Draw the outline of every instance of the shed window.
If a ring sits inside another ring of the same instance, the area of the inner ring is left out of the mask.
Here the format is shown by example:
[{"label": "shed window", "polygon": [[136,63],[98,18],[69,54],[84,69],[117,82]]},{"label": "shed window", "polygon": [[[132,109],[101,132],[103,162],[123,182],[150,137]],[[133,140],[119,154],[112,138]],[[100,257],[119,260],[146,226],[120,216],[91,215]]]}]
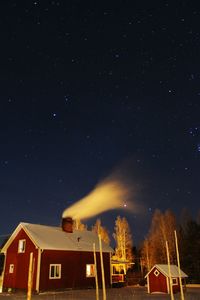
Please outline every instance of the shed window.
[{"label": "shed window", "polygon": [[177,285],[178,283],[177,278],[172,278],[172,285]]},{"label": "shed window", "polygon": [[18,245],[18,253],[24,253],[25,251],[26,241],[24,238],[23,240],[19,240]]},{"label": "shed window", "polygon": [[50,264],[49,271],[49,278],[52,279],[60,279],[61,277],[61,264]]},{"label": "shed window", "polygon": [[93,264],[87,264],[86,267],[86,277],[95,277],[95,265]]},{"label": "shed window", "polygon": [[158,277],[160,273],[157,269],[154,271],[154,275],[157,277]]},{"label": "shed window", "polygon": [[14,264],[10,264],[9,267],[9,273],[14,273]]}]

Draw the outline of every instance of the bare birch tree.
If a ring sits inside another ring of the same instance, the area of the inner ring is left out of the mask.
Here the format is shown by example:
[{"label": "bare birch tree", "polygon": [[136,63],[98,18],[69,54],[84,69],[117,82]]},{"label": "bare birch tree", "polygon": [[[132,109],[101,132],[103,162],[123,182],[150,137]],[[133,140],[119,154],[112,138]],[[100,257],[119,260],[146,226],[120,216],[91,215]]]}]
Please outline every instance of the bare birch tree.
[{"label": "bare birch tree", "polygon": [[119,260],[127,260],[130,262],[134,261],[133,260],[133,256],[132,249],[133,245],[132,238],[129,225],[125,217],[121,218],[122,217],[118,216],[115,222],[115,231],[113,234],[113,236],[116,242],[115,255],[115,257]]},{"label": "bare birch tree", "polygon": [[174,238],[174,230],[176,230],[176,219],[174,214],[169,210],[162,214],[160,210],[156,210],[152,218],[151,226],[148,235],[143,244],[141,253],[142,255],[142,260],[147,270],[149,270],[154,264],[163,263],[167,263],[166,250],[165,246],[167,240],[168,241],[170,257],[170,262],[175,264],[176,260],[176,254]]},{"label": "bare birch tree", "polygon": [[73,228],[75,230],[77,230],[82,231],[87,230],[87,225],[83,224],[80,219],[76,219],[75,221],[74,219]]},{"label": "bare birch tree", "polygon": [[142,270],[145,268],[148,272],[153,264],[152,263],[152,253],[150,240],[147,238],[145,238],[145,239],[142,246],[141,254],[141,258],[140,262]]}]

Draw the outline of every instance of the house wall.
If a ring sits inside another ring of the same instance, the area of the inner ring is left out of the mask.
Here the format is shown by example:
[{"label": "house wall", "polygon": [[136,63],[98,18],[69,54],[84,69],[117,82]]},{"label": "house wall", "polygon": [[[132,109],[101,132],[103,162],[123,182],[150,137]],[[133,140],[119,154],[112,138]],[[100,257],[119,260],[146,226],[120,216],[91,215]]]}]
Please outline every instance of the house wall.
[{"label": "house wall", "polygon": [[173,294],[174,293],[180,292],[180,290],[179,277],[178,279],[177,277],[177,284],[172,286],[173,290]]},{"label": "house wall", "polygon": [[[167,279],[160,271],[155,268],[153,268],[149,275],[149,292],[151,293],[155,292],[159,292],[168,293],[167,284]],[[157,270],[159,273],[159,275],[157,276],[153,273]]]},{"label": "house wall", "polygon": [[[33,252],[34,267],[33,282],[33,290],[35,290],[36,277],[37,263],[38,250],[30,239],[27,235],[23,229],[21,229],[15,238],[10,245],[7,250],[5,261],[4,273],[3,284],[3,289],[6,290],[9,288],[16,289],[27,289],[28,279],[29,262],[30,256],[30,252]],[[23,253],[18,253],[18,243],[20,239],[25,239],[26,241],[25,252]],[[9,273],[9,270],[10,264],[14,264],[14,269],[13,273]]]},{"label": "house wall", "polygon": [[[71,251],[62,251],[48,250],[44,250],[41,255],[40,286],[40,291],[46,290],[50,290],[70,288],[82,288],[95,287],[95,277],[87,278],[86,275],[86,264],[94,264],[94,259],[93,252]],[[103,253],[104,264],[105,280],[106,285],[109,286],[110,284],[110,253]],[[50,264],[61,264],[61,279],[49,279],[49,268]],[[99,284],[101,285],[101,276],[100,257],[98,252],[97,255],[97,268]]]}]

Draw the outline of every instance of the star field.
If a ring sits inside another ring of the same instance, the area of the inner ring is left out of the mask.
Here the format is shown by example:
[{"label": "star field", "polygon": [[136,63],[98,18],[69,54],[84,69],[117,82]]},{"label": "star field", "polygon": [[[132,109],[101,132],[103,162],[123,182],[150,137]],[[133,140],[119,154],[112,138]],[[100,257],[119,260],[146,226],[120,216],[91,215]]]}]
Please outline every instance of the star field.
[{"label": "star field", "polygon": [[[1,176],[0,189],[1,206],[0,233],[10,232],[20,221],[48,224],[59,224],[62,211],[88,193],[98,181],[104,178],[117,166],[128,160],[131,183],[138,188],[137,200],[145,206],[145,212],[142,216],[127,214],[127,218],[131,225],[136,240],[141,240],[148,229],[148,223],[156,207],[162,210],[170,208],[178,215],[183,207],[188,207],[194,216],[199,209],[198,201],[200,194],[198,180],[200,156],[200,8],[196,3],[165,1],[161,3],[124,1],[95,2],[87,1],[18,1],[8,0],[0,4],[1,40],[1,77],[0,102],[1,106],[0,131],[1,142],[0,155],[0,172]],[[112,212],[102,215],[102,220],[112,233],[116,215],[125,212]],[[88,220],[89,225],[94,221]]]}]

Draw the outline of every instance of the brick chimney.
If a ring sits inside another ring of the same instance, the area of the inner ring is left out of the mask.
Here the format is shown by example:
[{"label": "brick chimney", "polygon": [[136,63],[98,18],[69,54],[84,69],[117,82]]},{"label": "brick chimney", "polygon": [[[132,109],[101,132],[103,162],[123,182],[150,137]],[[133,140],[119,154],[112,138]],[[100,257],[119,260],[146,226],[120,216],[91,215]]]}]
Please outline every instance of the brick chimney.
[{"label": "brick chimney", "polygon": [[67,232],[68,233],[72,233],[73,231],[73,219],[70,217],[66,217],[62,219],[62,227],[63,231]]}]

